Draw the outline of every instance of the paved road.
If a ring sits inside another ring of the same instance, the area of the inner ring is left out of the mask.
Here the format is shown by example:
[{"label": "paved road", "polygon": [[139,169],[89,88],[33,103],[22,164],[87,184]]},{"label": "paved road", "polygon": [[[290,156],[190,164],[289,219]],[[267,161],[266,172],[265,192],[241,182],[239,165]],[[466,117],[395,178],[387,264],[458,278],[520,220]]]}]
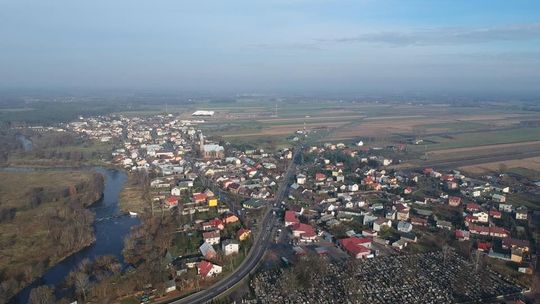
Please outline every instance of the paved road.
[{"label": "paved road", "polygon": [[[175,301],[169,302],[176,304],[200,304],[205,303],[215,298],[224,293],[251,273],[256,267],[264,255],[271,241],[271,237],[276,218],[273,213],[270,205],[260,223],[260,229],[250,250],[247,256],[238,268],[232,273],[228,275],[209,288]],[[275,203],[279,205],[285,197],[289,189],[291,180],[296,168],[296,163],[303,147],[299,146],[295,148],[293,158],[284,176],[284,178],[276,194]]]}]

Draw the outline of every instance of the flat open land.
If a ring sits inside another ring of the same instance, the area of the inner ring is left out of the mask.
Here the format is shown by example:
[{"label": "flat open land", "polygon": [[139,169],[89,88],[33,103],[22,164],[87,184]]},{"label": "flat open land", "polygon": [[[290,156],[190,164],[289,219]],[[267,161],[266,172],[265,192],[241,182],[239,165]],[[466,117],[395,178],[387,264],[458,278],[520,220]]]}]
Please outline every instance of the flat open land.
[{"label": "flat open land", "polygon": [[531,157],[533,158],[518,159],[496,162],[484,163],[476,165],[459,167],[463,170],[472,173],[482,173],[498,171],[502,165],[509,169],[520,168],[524,168],[530,170],[540,171],[540,157]]},{"label": "flat open land", "polygon": [[[408,167],[440,164],[444,166],[470,166],[478,164],[540,157],[540,125],[540,113],[504,104],[480,104],[471,107],[459,105],[428,103],[422,104],[404,103],[362,102],[304,99],[300,98],[291,100],[267,97],[251,96],[216,102],[209,100],[181,106],[167,106],[168,112],[177,114],[186,119],[192,119],[191,114],[196,110],[211,110],[216,112],[213,117],[199,118],[206,120],[201,126],[206,134],[236,144],[246,144],[267,149],[281,148],[292,145],[291,139],[296,132],[305,129],[319,134],[313,138],[318,141],[340,142],[351,143],[362,139],[367,147],[382,146],[398,143],[407,143],[407,154],[400,157]],[[154,104],[148,111],[159,111],[164,109],[156,109]],[[423,140],[419,145],[412,144],[416,140]]]}]

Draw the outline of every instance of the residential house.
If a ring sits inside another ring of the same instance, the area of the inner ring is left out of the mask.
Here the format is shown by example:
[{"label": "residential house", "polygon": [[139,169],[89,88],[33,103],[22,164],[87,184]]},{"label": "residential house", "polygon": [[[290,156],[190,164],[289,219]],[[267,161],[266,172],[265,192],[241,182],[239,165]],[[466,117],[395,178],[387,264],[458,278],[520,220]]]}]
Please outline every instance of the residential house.
[{"label": "residential house", "polygon": [[523,257],[524,253],[522,249],[518,248],[512,248],[511,251],[511,261],[515,262],[516,263],[520,263],[523,261]]},{"label": "residential house", "polygon": [[500,203],[498,207],[499,207],[499,211],[509,213],[513,211],[513,206],[510,204]]},{"label": "residential house", "polygon": [[326,180],[326,175],[322,173],[316,173],[315,176],[315,181],[317,182],[321,182],[325,180]]},{"label": "residential house", "polygon": [[427,220],[427,219],[422,218],[418,217],[415,217],[411,218],[411,224],[417,226],[427,226],[428,221]]},{"label": "residential house", "polygon": [[181,188],[179,187],[173,187],[171,190],[171,194],[172,196],[176,196],[177,197],[181,195]]},{"label": "residential house", "polygon": [[497,203],[505,203],[506,201],[506,197],[505,195],[497,194],[493,194],[492,196],[492,200]]},{"label": "residential house", "polygon": [[354,258],[359,259],[368,257],[371,253],[371,249],[370,251],[372,240],[368,238],[363,238],[351,237],[349,238],[345,238],[338,241],[341,248],[342,248],[350,255]]},{"label": "residential house", "polygon": [[481,242],[481,241],[477,243],[477,250],[485,252],[489,252],[491,248],[491,243],[487,242]]},{"label": "residential house", "polygon": [[209,207],[214,207],[218,205],[218,199],[216,198],[208,198],[207,201]]},{"label": "residential house", "polygon": [[218,265],[212,263],[204,260],[197,264],[197,270],[199,275],[204,278],[211,277],[219,274],[222,273],[222,267]]},{"label": "residential house", "polygon": [[203,232],[203,240],[207,243],[211,245],[216,245],[220,243],[220,235],[219,230],[214,230],[216,231]]},{"label": "residential house", "polygon": [[363,225],[366,226],[372,223],[378,219],[378,218],[379,217],[368,214],[365,214],[363,218]]},{"label": "residential house", "polygon": [[239,242],[235,240],[228,239],[223,242],[222,243],[222,251],[223,251],[225,256],[238,253],[239,249]]},{"label": "residential house", "polygon": [[300,223],[296,223],[291,226],[291,229],[294,237],[299,238],[300,238],[301,241],[306,242],[310,242],[314,241],[316,237],[316,233],[315,228],[314,229],[311,225]]},{"label": "residential house", "polygon": [[213,247],[209,243],[205,242],[199,247],[199,250],[204,257],[208,259],[213,259],[217,257],[217,254]]},{"label": "residential house", "polygon": [[174,196],[169,196],[165,201],[165,203],[168,208],[172,208],[177,206],[178,204],[178,197]]},{"label": "residential house", "polygon": [[413,227],[409,222],[401,221],[399,221],[397,226],[397,230],[403,232],[411,232]]},{"label": "residential house", "polygon": [[517,248],[521,249],[524,253],[526,253],[530,251],[530,242],[526,240],[515,239],[513,238],[507,237],[502,240],[502,248],[507,249]]},{"label": "residential house", "polygon": [[481,209],[480,205],[479,205],[475,203],[470,203],[466,204],[466,210],[470,212],[477,212],[481,210]]},{"label": "residential house", "polygon": [[466,230],[456,230],[455,233],[455,237],[460,241],[465,241],[470,239],[470,232]]},{"label": "residential house", "polygon": [[446,221],[442,220],[437,220],[436,222],[436,226],[441,229],[453,230],[452,229],[453,227],[451,222]]},{"label": "residential house", "polygon": [[397,211],[396,220],[407,221],[409,218],[409,213],[410,209],[407,205],[400,203],[397,204],[392,207]]},{"label": "residential house", "polygon": [[289,210],[288,210],[285,212],[284,221],[285,226],[290,226],[299,223],[299,221],[295,211]]},{"label": "residential house", "polygon": [[400,239],[392,243],[392,247],[396,248],[397,249],[401,250],[405,247],[406,247],[408,243],[405,239],[401,238]]},{"label": "residential house", "polygon": [[217,229],[222,230],[224,229],[224,225],[222,220],[217,218],[215,218],[203,223],[202,224],[202,228],[204,231],[208,231]]},{"label": "residential house", "polygon": [[300,185],[304,185],[306,181],[306,176],[302,174],[298,174],[296,179],[296,183]]},{"label": "residential house", "polygon": [[500,211],[494,210],[490,210],[489,212],[489,216],[496,219],[501,219],[502,215]]},{"label": "residential house", "polygon": [[385,218],[392,220],[395,220],[396,218],[396,214],[397,214],[396,210],[388,210],[385,215]]},{"label": "residential house", "polygon": [[196,203],[201,203],[206,202],[207,196],[207,194],[205,193],[197,193],[193,195],[193,201]]},{"label": "residential house", "polygon": [[504,238],[509,236],[509,232],[505,229],[500,227],[494,226],[489,227],[470,224],[469,226],[469,230],[471,234],[475,234],[479,235],[496,237],[500,238]]},{"label": "residential house", "polygon": [[483,212],[477,212],[473,213],[473,217],[476,217],[476,221],[483,223],[488,223],[489,219],[489,217],[488,213],[481,211]]},{"label": "residential house", "polygon": [[231,213],[230,213],[223,215],[223,221],[225,224],[229,224],[238,222],[239,220],[239,218],[235,215]]},{"label": "residential house", "polygon": [[241,241],[245,241],[246,240],[250,237],[251,233],[251,230],[243,228],[240,228],[236,233],[236,238]]},{"label": "residential house", "polygon": [[373,222],[373,230],[377,232],[382,231],[380,230],[384,227],[391,227],[391,220],[383,218],[378,218],[374,221]]},{"label": "residential house", "polygon": [[519,206],[521,207],[516,208],[515,217],[518,220],[527,220],[528,218],[528,209],[525,207],[523,206]]},{"label": "residential house", "polygon": [[254,198],[252,198],[242,203],[243,207],[247,209],[257,209],[262,208],[265,204],[266,203],[262,200]]}]

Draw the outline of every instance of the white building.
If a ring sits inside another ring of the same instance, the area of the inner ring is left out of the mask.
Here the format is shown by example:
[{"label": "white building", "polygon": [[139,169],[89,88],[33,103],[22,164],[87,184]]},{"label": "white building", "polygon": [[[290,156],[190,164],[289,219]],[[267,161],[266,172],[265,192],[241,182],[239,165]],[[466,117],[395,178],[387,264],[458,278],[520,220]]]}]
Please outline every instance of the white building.
[{"label": "white building", "polygon": [[228,240],[230,239],[226,240],[222,243],[222,250],[225,256],[238,253],[239,249],[239,242],[235,240]]},{"label": "white building", "polygon": [[219,231],[211,231],[207,232],[204,232],[203,234],[203,238],[205,242],[211,245],[216,245],[220,243],[220,235]]},{"label": "white building", "polygon": [[489,217],[488,213],[484,212],[477,212],[472,214],[474,215],[472,216],[476,217],[478,222],[487,223],[489,221]]},{"label": "white building", "polygon": [[180,196],[181,194],[181,189],[179,187],[175,187],[171,189],[171,195],[174,196]]}]

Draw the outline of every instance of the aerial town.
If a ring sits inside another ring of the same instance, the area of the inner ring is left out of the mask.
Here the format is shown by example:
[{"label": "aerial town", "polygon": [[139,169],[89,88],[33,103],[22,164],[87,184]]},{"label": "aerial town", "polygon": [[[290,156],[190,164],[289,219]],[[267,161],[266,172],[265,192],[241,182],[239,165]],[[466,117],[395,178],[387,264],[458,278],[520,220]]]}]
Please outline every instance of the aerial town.
[{"label": "aerial town", "polygon": [[[466,176],[457,170],[426,168],[399,170],[391,166],[399,162],[400,145],[369,149],[361,143],[311,143],[309,131],[299,130],[294,141],[300,152],[287,148],[271,152],[260,149],[243,149],[227,142],[214,142],[200,131],[205,119],[215,114],[211,111],[196,111],[191,119],[180,119],[170,114],[144,118],[116,116],[82,117],[64,128],[100,142],[122,140],[111,156],[111,165],[123,168],[131,173],[144,172],[150,177],[147,197],[142,208],[124,209],[134,216],[147,212],[168,212],[184,219],[166,253],[168,274],[163,292],[148,288],[140,293],[141,302],[178,298],[224,278],[243,266],[242,260],[251,254],[253,244],[268,233],[268,250],[261,268],[249,283],[250,291],[240,296],[244,301],[256,303],[320,303],[351,302],[386,303],[398,301],[405,303],[429,302],[434,303],[471,302],[521,294],[528,291],[536,257],[531,249],[532,236],[528,224],[531,213],[526,207],[507,203],[506,194],[521,190],[503,175],[475,178]],[[268,213],[277,220],[266,229],[263,223]],[[309,267],[314,262],[322,269]],[[293,169],[290,179],[286,173]],[[301,275],[308,270],[307,278]]]}]

